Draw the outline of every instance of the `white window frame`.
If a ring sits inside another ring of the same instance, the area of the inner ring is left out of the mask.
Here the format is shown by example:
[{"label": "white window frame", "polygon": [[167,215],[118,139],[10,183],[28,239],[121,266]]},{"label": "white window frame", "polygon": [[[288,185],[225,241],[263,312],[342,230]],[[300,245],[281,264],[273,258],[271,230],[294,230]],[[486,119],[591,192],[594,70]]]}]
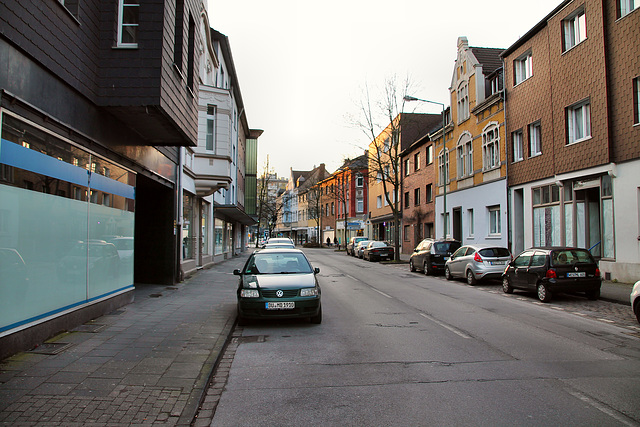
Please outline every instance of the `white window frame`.
[{"label": "white window frame", "polygon": [[427,165],[433,163],[433,145],[429,145],[426,149],[426,159]]},{"label": "white window frame", "polygon": [[584,41],[587,37],[586,16],[584,9],[580,9],[562,21],[563,45],[563,51],[568,51]]},{"label": "white window frame", "polygon": [[409,158],[406,158],[404,161],[404,176],[408,176],[410,172],[410,163]]},{"label": "white window frame", "polygon": [[356,187],[358,188],[362,188],[364,185],[364,176],[361,174],[357,174],[356,177]]},{"label": "white window frame", "polygon": [[468,220],[468,237],[472,238],[473,236],[474,238],[474,211],[471,207],[467,210]]},{"label": "white window frame", "polygon": [[[473,144],[472,137],[466,133],[461,136],[458,142],[457,151],[457,174],[458,178],[462,178],[467,177],[473,175]],[[468,136],[468,140],[465,139],[464,136]]]},{"label": "white window frame", "polygon": [[532,157],[538,156],[542,154],[541,139],[541,128],[540,121],[532,123],[528,126],[529,150],[529,156]]},{"label": "white window frame", "polygon": [[517,85],[532,77],[533,73],[532,58],[532,52],[530,51],[514,60],[514,81],[515,85]]},{"label": "white window frame", "polygon": [[500,147],[499,126],[492,124],[486,127],[483,132],[482,139],[483,165],[483,171],[491,170],[500,167]]},{"label": "white window frame", "polygon": [[627,15],[636,9],[640,6],[640,1],[638,0],[618,0],[619,12],[619,17],[617,18],[621,18]]},{"label": "white window frame", "polygon": [[458,118],[458,123],[461,123],[469,118],[469,104],[468,85],[465,81],[464,83],[460,85],[457,91],[457,100],[458,112],[457,110]]},{"label": "white window frame", "polygon": [[[215,153],[216,149],[216,105],[207,105],[206,118],[206,127],[207,125],[205,140],[205,150],[210,151]],[[209,141],[211,144],[211,149],[209,146]]]},{"label": "white window frame", "polygon": [[377,198],[377,208],[382,208],[383,204],[382,195],[378,195]]},{"label": "white window frame", "polygon": [[137,11],[138,21],[134,23],[124,23],[125,8],[139,8],[139,2],[133,2],[136,0],[118,0],[118,10],[117,47],[128,47],[132,48],[138,46],[137,40],[138,42],[137,31],[136,34],[136,42],[123,42],[123,37],[125,33],[124,27],[139,27],[139,10]]},{"label": "white window frame", "polygon": [[567,134],[567,145],[583,141],[591,138],[590,106],[590,102],[588,99],[577,103],[567,108],[566,118]]},{"label": "white window frame", "polygon": [[513,158],[513,163],[518,162],[524,160],[523,145],[523,137],[522,130],[519,130],[512,133]]},{"label": "white window frame", "polygon": [[489,231],[489,236],[501,236],[501,221],[500,208],[499,204],[494,206],[487,206],[488,212],[488,217],[489,219],[488,224],[489,228],[488,233]]},{"label": "white window frame", "polygon": [[440,186],[448,184],[449,180],[449,153],[446,149],[441,151],[438,157],[438,172],[439,184]]}]

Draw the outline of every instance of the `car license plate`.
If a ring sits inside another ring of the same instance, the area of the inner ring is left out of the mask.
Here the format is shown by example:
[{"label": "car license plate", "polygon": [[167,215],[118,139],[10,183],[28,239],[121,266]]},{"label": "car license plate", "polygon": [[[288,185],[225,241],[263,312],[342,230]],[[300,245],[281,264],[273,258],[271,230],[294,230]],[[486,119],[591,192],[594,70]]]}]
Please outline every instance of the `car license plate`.
[{"label": "car license plate", "polygon": [[503,261],[491,261],[490,264],[493,265],[504,265],[505,262]]},{"label": "car license plate", "polygon": [[295,307],[295,302],[266,302],[265,306],[267,310],[281,310],[294,309]]},{"label": "car license plate", "polygon": [[577,278],[586,277],[586,273],[584,272],[568,272],[566,275],[566,277],[571,278]]}]

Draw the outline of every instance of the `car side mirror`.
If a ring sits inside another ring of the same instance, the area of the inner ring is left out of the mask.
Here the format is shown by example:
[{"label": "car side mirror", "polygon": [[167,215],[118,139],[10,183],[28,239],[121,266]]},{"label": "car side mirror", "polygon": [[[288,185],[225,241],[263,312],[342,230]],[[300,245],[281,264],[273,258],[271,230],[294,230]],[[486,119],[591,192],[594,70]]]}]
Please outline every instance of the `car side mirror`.
[{"label": "car side mirror", "polygon": [[314,267],[314,274],[318,274],[320,271],[320,269],[316,267],[315,269]]},{"label": "car side mirror", "polygon": [[239,269],[234,269],[233,274],[236,275],[241,275],[241,273]]}]

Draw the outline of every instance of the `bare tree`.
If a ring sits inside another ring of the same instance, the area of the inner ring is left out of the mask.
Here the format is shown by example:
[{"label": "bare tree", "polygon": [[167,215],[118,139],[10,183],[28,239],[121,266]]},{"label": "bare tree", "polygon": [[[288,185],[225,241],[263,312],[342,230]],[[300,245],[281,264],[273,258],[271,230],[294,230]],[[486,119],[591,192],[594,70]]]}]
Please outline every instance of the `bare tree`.
[{"label": "bare tree", "polygon": [[[402,183],[401,165],[400,154],[402,150],[400,143],[400,137],[402,129],[402,118],[401,114],[404,108],[404,98],[409,92],[411,85],[408,77],[399,88],[395,76],[385,80],[382,100],[373,106],[369,90],[365,89],[365,96],[360,106],[363,121],[357,123],[371,142],[368,149],[369,175],[370,179],[376,179],[382,183],[384,197],[393,214],[394,231],[393,235],[394,257],[397,262],[400,258],[400,233],[401,205],[399,199]],[[385,125],[378,125],[380,119],[384,120]]]},{"label": "bare tree", "polygon": [[[270,194],[269,187],[273,176],[275,176],[274,172],[270,169],[269,162],[269,158],[268,156],[266,162],[263,173],[258,182],[257,214],[259,223],[258,226],[258,231],[262,227],[268,229],[268,234],[270,237],[276,226],[278,214],[282,207],[282,205],[277,204],[276,196],[278,195]],[[256,247],[258,247],[259,239],[256,239]]]}]

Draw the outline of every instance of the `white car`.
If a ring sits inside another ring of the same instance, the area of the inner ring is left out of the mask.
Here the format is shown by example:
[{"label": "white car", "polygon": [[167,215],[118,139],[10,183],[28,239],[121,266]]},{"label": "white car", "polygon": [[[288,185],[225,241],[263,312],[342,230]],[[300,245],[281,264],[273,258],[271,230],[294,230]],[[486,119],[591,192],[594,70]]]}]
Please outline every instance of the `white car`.
[{"label": "white car", "polygon": [[640,280],[634,284],[632,291],[630,295],[630,300],[633,311],[639,323],[640,321]]}]

